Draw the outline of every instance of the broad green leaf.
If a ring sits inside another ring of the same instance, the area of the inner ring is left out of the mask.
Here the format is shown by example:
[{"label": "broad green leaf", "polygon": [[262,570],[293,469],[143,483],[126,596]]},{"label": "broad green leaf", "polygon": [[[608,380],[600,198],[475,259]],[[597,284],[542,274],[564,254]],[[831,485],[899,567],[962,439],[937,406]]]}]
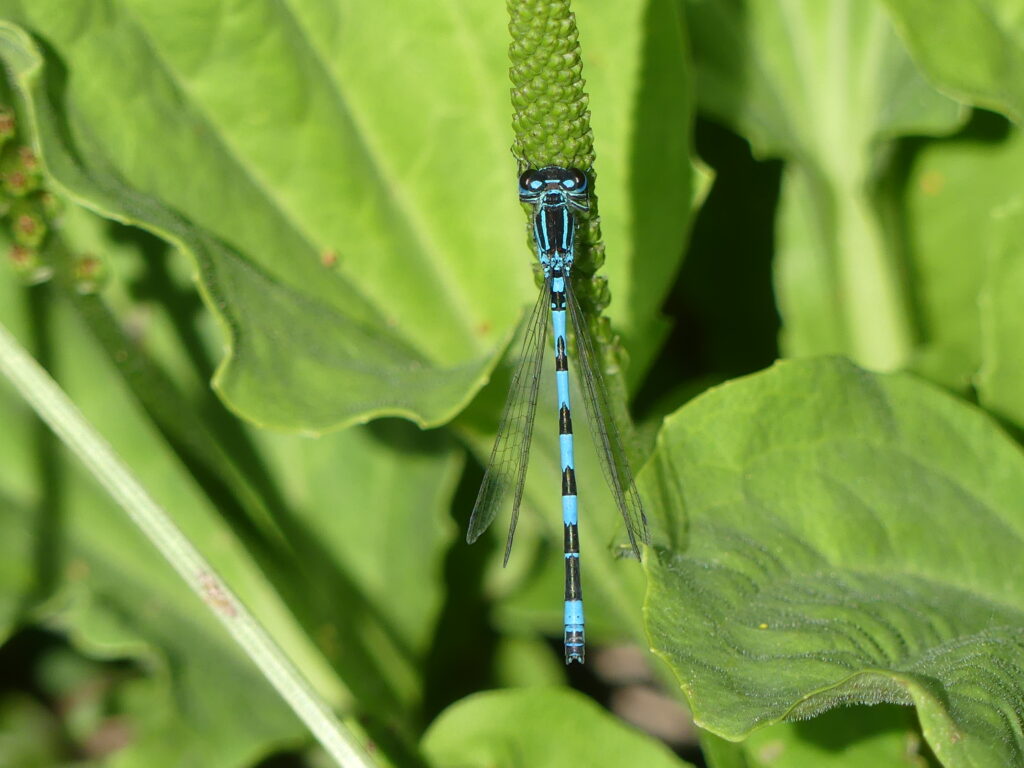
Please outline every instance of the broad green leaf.
[{"label": "broad green leaf", "polygon": [[[981,323],[983,362],[977,381],[979,399],[988,409],[1011,421],[1019,428],[1024,428],[1024,347],[1021,342],[1024,337],[1024,315],[1022,308],[1024,289],[1024,198],[1018,193],[995,218],[985,280],[981,295]],[[1024,142],[1018,140],[1016,144],[1024,146]]]},{"label": "broad green leaf", "polygon": [[[353,428],[314,439],[247,430],[214,403],[196,396],[196,406],[203,412],[228,460],[243,469],[250,485],[235,490],[242,504],[256,492],[274,520],[276,535],[265,537],[278,549],[267,570],[342,674],[353,673],[368,681],[391,680],[406,705],[417,701],[421,683],[410,678],[410,669],[421,664],[443,597],[442,558],[455,534],[448,511],[464,455],[444,433],[421,431],[406,423],[386,419],[367,427]],[[173,298],[185,285],[168,286],[162,301],[137,302],[122,294],[139,294],[153,278],[135,261],[118,265],[133,276],[125,281],[113,281],[106,292],[125,317],[144,313],[145,321],[136,321],[135,334],[167,370],[180,369],[189,355],[190,337],[175,327]],[[216,333],[208,316],[199,314],[197,335],[205,341],[208,355],[214,357]],[[214,462],[206,470],[224,475],[221,465]],[[310,584],[330,585],[330,589],[309,589]],[[355,652],[372,651],[370,659]]]},{"label": "broad green leaf", "polygon": [[[385,680],[399,667],[394,656],[404,656],[405,665],[421,670],[444,596],[443,559],[452,540],[462,543],[450,519],[449,508],[463,464],[463,454],[442,434],[421,432],[410,424],[387,419],[366,427],[353,428],[314,440],[282,435],[262,434],[259,443],[295,517],[292,544],[301,576],[291,586],[299,589],[317,584],[312,602],[320,606],[319,638],[332,659],[366,643],[348,633],[382,632],[388,639],[378,639],[369,662],[378,668],[376,675]],[[410,678],[400,686],[414,700],[422,681]],[[379,616],[376,622],[358,618],[366,611]]]},{"label": "broad green leaf", "polygon": [[1019,121],[1024,114],[1024,7],[1020,0],[943,0],[940,13],[930,0],[884,0],[899,30],[918,64],[939,89],[962,101],[998,110]]},{"label": "broad green leaf", "polygon": [[481,693],[462,699],[439,716],[424,735],[423,750],[433,766],[467,768],[499,765],[506,768],[578,765],[594,768],[629,765],[657,768],[681,767],[689,765],[675,757],[667,747],[616,720],[591,700],[575,692],[563,689],[530,688]]},{"label": "broad green leaf", "polygon": [[[460,340],[468,335],[443,327],[443,318],[460,314],[461,305],[437,300],[446,292],[431,275],[415,274],[410,264],[402,265],[408,280],[382,276],[395,292],[414,286],[435,292],[433,322],[426,318],[388,317],[343,274],[355,262],[361,274],[377,274],[382,261],[361,255],[386,245],[407,254],[414,238],[408,227],[384,227],[371,201],[394,197],[376,176],[375,183],[363,189],[344,170],[351,148],[322,124],[310,137],[295,122],[324,110],[343,113],[309,49],[298,60],[286,59],[274,83],[292,90],[282,104],[240,87],[283,53],[236,43],[235,56],[211,56],[214,83],[187,82],[186,73],[173,67],[194,67],[195,40],[209,38],[199,21],[216,24],[217,14],[183,14],[179,21],[152,19],[166,4],[108,8],[109,13],[89,14],[88,3],[26,6],[27,21],[54,27],[29,26],[55,50],[59,50],[68,69],[67,86],[58,99],[42,77],[43,61],[38,50],[19,29],[8,27],[0,49],[15,73],[33,115],[40,151],[53,179],[72,197],[103,215],[145,228],[188,252],[197,260],[201,289],[230,336],[225,363],[215,381],[227,402],[255,421],[310,432],[390,413],[425,422],[444,421],[480,382],[487,362]],[[271,24],[265,4],[246,5],[233,34],[268,33],[267,49],[288,48],[288,28]],[[363,209],[364,228],[348,227],[326,203],[326,181],[314,186],[308,176],[329,177],[333,185],[347,184],[350,199]],[[394,329],[420,328],[448,340],[439,340],[430,358]],[[383,242],[346,242],[337,231],[318,232],[315,237],[306,218],[329,222],[329,229],[383,237]],[[259,113],[238,113],[234,99],[246,94],[259,102]],[[273,172],[290,180],[286,189],[262,177]],[[225,136],[216,120],[228,120],[239,135]],[[255,152],[270,168],[255,168],[247,151]],[[288,158],[284,146],[301,148],[300,156]],[[322,86],[318,95],[305,91],[310,82]],[[320,144],[335,137],[333,154]],[[351,144],[354,128],[343,114]],[[191,104],[190,99],[206,98],[213,104]],[[188,19],[189,34],[181,35],[181,25]]]},{"label": "broad green leaf", "polygon": [[785,0],[769,3],[738,0],[689,0],[687,5],[697,61],[698,101],[702,109],[749,139],[757,154],[790,160],[785,173],[778,220],[775,288],[783,321],[783,348],[788,355],[842,353],[872,368],[889,369],[905,365],[911,352],[914,332],[899,260],[872,202],[871,187],[885,157],[884,142],[900,135],[946,133],[960,124],[961,107],[936,93],[918,74],[878,4],[861,0]]},{"label": "broad green leaf", "polygon": [[884,702],[915,705],[927,743],[945,766],[1003,766],[1021,762],[1024,746],[1014,715],[1024,704],[1017,672],[1024,664],[1024,637],[1021,633],[1024,563],[1019,556],[1024,520],[1019,501],[1024,491],[1024,454],[986,415],[907,375],[871,375],[838,358],[781,363],[768,371],[712,389],[667,420],[656,461],[669,543],[647,561],[650,570],[646,615],[652,645],[677,675],[699,725],[730,739],[743,739],[759,726],[788,719],[806,718],[843,704]]},{"label": "broad green leaf", "polygon": [[[148,229],[192,255],[204,297],[223,323],[228,345],[215,384],[228,405],[256,423],[315,432],[388,414],[432,425],[450,419],[485,381],[497,349],[536,290],[522,236],[525,222],[514,193],[515,167],[510,154],[506,21],[503,7],[480,0],[454,8],[409,0],[389,4],[303,0],[286,6],[267,0],[234,5],[190,0],[115,0],[98,13],[90,0],[2,1],[0,16],[25,27],[53,55],[49,62],[18,28],[7,29],[2,50],[35,117],[33,125],[48,172],[70,196],[106,216]],[[636,1],[626,26],[619,6],[586,23],[594,48],[611,39],[614,59],[594,65],[595,124],[610,123],[598,147],[603,209],[610,218],[605,229],[622,286],[619,320],[638,339],[655,323],[657,309],[682,250],[690,191],[682,34],[660,21],[676,12],[663,0],[652,9],[653,43],[646,48],[644,4]],[[634,163],[633,148],[647,148],[658,110],[681,118],[663,150],[671,174],[649,160]],[[681,74],[641,100],[641,70],[649,49],[656,65]],[[635,220],[614,213],[628,206],[634,187],[681,206],[645,207]],[[634,254],[664,279],[633,286],[629,279]],[[635,125],[622,122],[622,99],[644,104]]]}]

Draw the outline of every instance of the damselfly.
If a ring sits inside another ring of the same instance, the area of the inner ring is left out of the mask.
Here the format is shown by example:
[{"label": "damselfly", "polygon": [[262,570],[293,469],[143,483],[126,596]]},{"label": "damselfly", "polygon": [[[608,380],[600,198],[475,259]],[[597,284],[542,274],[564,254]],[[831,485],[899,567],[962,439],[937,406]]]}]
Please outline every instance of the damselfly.
[{"label": "damselfly", "polygon": [[515,372],[492,452],[468,527],[467,541],[472,543],[489,527],[506,498],[512,493],[512,512],[503,562],[508,562],[522,498],[543,363],[543,346],[549,311],[553,327],[561,468],[561,493],[564,529],[565,575],[564,646],[566,663],[584,661],[584,619],[580,573],[577,494],[569,388],[569,350],[566,317],[569,313],[575,333],[582,391],[601,466],[623,519],[632,549],[640,557],[639,542],[648,542],[646,519],[613,414],[597,356],[589,336],[588,327],[573,290],[572,277],[577,213],[589,210],[588,177],[580,170],[551,166],[524,172],[519,179],[519,199],[533,206],[533,235],[545,283],[526,326],[521,358]]}]

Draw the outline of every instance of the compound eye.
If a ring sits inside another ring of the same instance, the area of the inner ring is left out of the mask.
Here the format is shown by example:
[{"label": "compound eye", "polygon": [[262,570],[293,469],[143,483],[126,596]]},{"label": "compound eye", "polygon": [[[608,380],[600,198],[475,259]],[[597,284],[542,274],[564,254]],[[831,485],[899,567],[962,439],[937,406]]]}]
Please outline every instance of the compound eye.
[{"label": "compound eye", "polygon": [[519,184],[521,189],[529,191],[535,191],[540,189],[543,185],[543,181],[537,176],[537,172],[533,170],[526,170],[520,177]]},{"label": "compound eye", "polygon": [[585,175],[578,169],[570,169],[569,174],[566,178],[562,180],[562,186],[567,190],[580,192],[585,190],[587,186],[587,180]]}]

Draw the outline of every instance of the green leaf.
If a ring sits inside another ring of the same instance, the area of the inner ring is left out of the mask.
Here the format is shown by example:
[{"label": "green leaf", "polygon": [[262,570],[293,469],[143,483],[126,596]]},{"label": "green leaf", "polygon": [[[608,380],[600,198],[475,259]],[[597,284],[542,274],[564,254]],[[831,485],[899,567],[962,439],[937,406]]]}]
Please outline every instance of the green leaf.
[{"label": "green leaf", "polygon": [[432,765],[465,768],[500,765],[508,768],[580,765],[596,768],[631,765],[659,768],[680,767],[688,765],[675,757],[667,747],[614,719],[591,700],[577,693],[562,689],[531,688],[480,693],[461,700],[440,715],[424,735],[423,748]]},{"label": "green leaf", "polygon": [[[331,585],[312,601],[319,606],[318,638],[332,658],[351,653],[354,647],[368,646],[358,635],[370,627],[386,636],[369,645],[372,658],[362,661],[376,668],[373,674],[350,663],[340,668],[385,680],[402,671],[393,682],[410,704],[417,699],[422,681],[409,675],[425,659],[444,597],[443,559],[452,541],[462,542],[450,518],[449,509],[465,456],[445,434],[421,432],[409,423],[388,419],[366,427],[349,429],[314,440],[276,434],[260,434],[259,444],[295,518],[289,531],[301,576],[293,576],[289,587],[301,589],[311,584]],[[378,615],[376,622],[359,615],[365,610]]]},{"label": "green leaf", "polygon": [[1024,527],[1019,501],[1024,491],[1024,455],[984,414],[906,375],[874,376],[838,358],[781,363],[768,371],[715,388],[668,419],[660,440],[656,477],[674,479],[674,494],[662,493],[667,540],[685,543],[648,559],[647,623],[653,646],[678,676],[699,725],[731,739],[744,738],[759,725],[814,715],[843,703],[914,703],[928,744],[946,766],[999,766],[1020,763],[1024,749],[1013,713],[1024,707],[1017,671],[1024,665],[1024,637],[1021,633],[1024,563],[1018,555]]},{"label": "green leaf", "polygon": [[997,117],[983,113],[972,122],[970,130],[953,140],[929,143],[915,156],[906,187],[906,227],[923,339],[914,362],[914,370],[941,384],[964,392],[976,386],[982,404],[999,415],[1021,424],[1019,331],[1017,302],[1022,290],[1016,253],[1024,241],[1017,176],[1024,172],[1024,136]]},{"label": "green leaf", "polygon": [[929,0],[885,0],[886,5],[917,63],[941,90],[962,101],[998,110],[1019,121],[1024,114],[1024,49],[1021,44],[1024,34],[1024,18],[1018,0],[943,0],[940,14]]},{"label": "green leaf", "polygon": [[[1024,356],[1021,345],[1024,334],[1024,316],[1021,311],[1021,298],[1024,294],[1024,212],[1017,194],[993,222],[992,244],[981,296],[981,324],[983,363],[977,382],[979,399],[986,408],[1011,421],[1020,429],[1024,429]],[[1024,141],[1019,140],[1015,143],[1023,149],[1020,153],[1024,158]],[[1000,176],[1008,171],[1004,165],[1000,170]]]},{"label": "green leaf", "polygon": [[[228,344],[214,384],[231,408],[256,423],[313,432],[391,414],[433,426],[451,418],[485,381],[499,348],[534,292],[510,152],[506,20],[501,6],[481,1],[452,9],[411,0],[387,5],[253,2],[229,15],[186,1],[117,0],[97,15],[90,0],[45,0],[29,4],[3,0],[0,14],[43,41],[49,61],[18,28],[6,28],[1,49],[34,116],[32,125],[51,179],[71,196],[104,216],[146,228],[192,256],[205,300],[222,321]],[[608,130],[606,159],[599,161],[606,212],[627,202],[634,186],[687,205],[630,221],[623,215],[605,227],[621,279],[619,320],[638,339],[656,323],[659,301],[646,302],[648,289],[626,283],[636,257],[661,275],[672,275],[681,256],[690,192],[687,131],[674,129],[663,153],[672,174],[651,185],[656,168],[649,159],[631,176],[633,149],[645,147],[658,105],[645,97],[634,137],[617,144],[630,129]],[[648,49],[642,29],[644,3],[636,2],[628,26],[619,14],[606,14],[586,32],[598,42],[615,30],[615,61],[591,77],[593,97],[607,99],[601,120],[620,126],[621,104],[641,100],[640,62]],[[682,35],[659,22],[651,61],[682,71]],[[658,94],[670,115],[689,115],[683,76]],[[675,12],[663,0],[660,19]]]},{"label": "green leaf", "polygon": [[[518,216],[514,198],[496,194],[502,168],[461,158],[448,173],[430,173],[418,164],[426,146],[441,153],[431,163],[441,168],[464,144],[495,143],[508,153],[497,121],[459,121],[441,98],[424,105],[433,88],[397,72],[448,80],[448,68],[478,71],[480,52],[475,47],[452,49],[457,60],[437,61],[438,70],[398,67],[391,58],[364,59],[364,41],[382,38],[369,25],[388,25],[386,16],[373,12],[363,23],[316,17],[325,6],[309,4],[292,16],[281,6],[266,2],[249,5],[225,28],[216,12],[196,14],[189,3],[117,3],[101,16],[90,14],[88,2],[0,6],[0,12],[26,25],[61,56],[68,78],[58,93],[41,78],[42,57],[25,36],[9,28],[3,49],[33,110],[42,155],[52,178],[72,196],[106,216],[147,228],[195,257],[204,294],[230,336],[228,355],[216,382],[226,401],[256,422],[316,431],[390,413],[433,424],[448,419],[483,381],[495,343],[518,313],[521,291],[473,292],[486,276],[485,259],[466,260],[466,254],[500,252],[503,241],[499,228],[457,225]],[[475,195],[452,196],[460,172],[471,179]],[[387,114],[397,104],[410,111],[428,107],[432,117]],[[510,274],[502,285],[524,288],[531,282],[527,269],[518,281]],[[466,83],[464,101],[491,96]],[[196,40],[213,41],[198,62]],[[393,72],[389,97],[379,70]],[[266,45],[250,46],[249,36],[258,32]],[[410,137],[411,125],[421,126],[426,135]],[[361,74],[352,82],[345,75],[351,66]],[[144,72],[148,86],[140,90],[137,78]]]},{"label": "green leaf", "polygon": [[790,160],[784,176],[777,229],[776,292],[783,321],[783,350],[789,355],[842,353],[870,367],[888,369],[906,364],[912,349],[913,326],[898,258],[874,206],[871,187],[884,160],[884,142],[900,135],[946,133],[962,121],[961,107],[933,91],[915,69],[877,3],[811,0],[790,0],[778,3],[690,0],[687,5],[694,40],[700,107],[750,140],[756,153]]},{"label": "green leaf", "polygon": [[940,141],[924,146],[915,158],[906,189],[907,235],[922,335],[914,365],[916,371],[949,387],[964,391],[973,384],[982,356],[980,336],[979,295],[984,281],[988,256],[995,247],[995,224],[1008,203],[1018,195],[1013,176],[1017,167],[1024,171],[1024,143],[1015,131],[1003,142],[968,136],[951,141]]}]

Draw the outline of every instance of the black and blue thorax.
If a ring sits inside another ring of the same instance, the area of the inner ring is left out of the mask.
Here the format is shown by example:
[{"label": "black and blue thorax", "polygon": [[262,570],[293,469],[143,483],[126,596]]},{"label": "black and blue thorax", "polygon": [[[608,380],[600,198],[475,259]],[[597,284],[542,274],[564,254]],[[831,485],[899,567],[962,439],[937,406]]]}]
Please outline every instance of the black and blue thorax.
[{"label": "black and blue thorax", "polygon": [[548,166],[537,170],[528,170],[521,175],[519,183],[519,196],[521,201],[534,207],[533,227],[538,259],[542,266],[545,278],[568,276],[572,267],[576,222],[575,212],[589,210],[587,177],[579,169]]}]

